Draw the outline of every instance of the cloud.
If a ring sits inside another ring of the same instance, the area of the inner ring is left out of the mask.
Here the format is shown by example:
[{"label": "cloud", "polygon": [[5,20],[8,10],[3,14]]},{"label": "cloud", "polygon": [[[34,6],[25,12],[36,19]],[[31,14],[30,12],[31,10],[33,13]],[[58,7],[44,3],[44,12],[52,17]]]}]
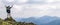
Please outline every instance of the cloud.
[{"label": "cloud", "polygon": [[[12,9],[11,9],[11,15],[12,15],[12,17],[17,18],[18,17],[18,18],[28,18],[28,17],[41,17],[45,15],[49,15],[49,16],[59,16],[60,15],[60,7],[59,6],[60,6],[60,2],[57,0],[56,2],[55,0],[38,0],[36,1],[36,0],[29,0],[29,1],[28,0],[24,1],[22,0],[22,1],[21,0],[17,0]],[[5,11],[2,11],[6,9],[3,7],[3,9],[2,8],[0,12],[2,13],[3,12],[4,15],[6,16],[4,13],[7,13]],[[25,2],[31,2],[32,4],[29,3],[25,4]],[[43,4],[40,4],[42,2]],[[40,1],[42,1],[40,2]],[[34,3],[36,3],[34,4]],[[21,1],[21,2],[20,2]],[[22,4],[23,3],[23,4]],[[38,4],[37,4],[38,3]],[[47,3],[47,4],[46,3]],[[19,5],[18,5],[19,4]],[[2,16],[2,15],[1,16]]]},{"label": "cloud", "polygon": [[28,2],[28,0],[17,0],[17,3],[24,3]]},{"label": "cloud", "polygon": [[13,2],[15,0],[5,0],[8,2]]},{"label": "cloud", "polygon": [[2,4],[2,0],[0,0],[0,18],[4,19],[4,18],[8,17],[5,15],[7,14],[3,3]]},{"label": "cloud", "polygon": [[[51,4],[44,4],[44,5],[40,5],[40,4],[29,4],[29,5],[15,5],[16,7],[13,8],[18,8],[16,9],[17,12],[15,13],[14,14],[12,13],[13,15],[15,14],[17,16],[19,17],[20,16],[21,18],[28,18],[28,17],[32,17],[33,16],[33,17],[36,16],[36,17],[40,17],[45,15],[49,15],[49,16],[57,16],[58,13],[57,10],[56,10],[57,8],[56,8],[56,5],[51,5]],[[55,14],[54,12],[56,12]],[[58,11],[59,11],[59,10]],[[54,13],[54,14],[53,13]],[[21,15],[21,16],[20,15]]]}]

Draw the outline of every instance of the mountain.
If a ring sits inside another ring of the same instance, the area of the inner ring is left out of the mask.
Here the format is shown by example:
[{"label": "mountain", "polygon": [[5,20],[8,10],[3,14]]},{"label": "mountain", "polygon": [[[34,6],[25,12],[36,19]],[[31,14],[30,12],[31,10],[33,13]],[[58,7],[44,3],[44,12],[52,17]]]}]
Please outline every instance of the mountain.
[{"label": "mountain", "polygon": [[7,16],[7,18],[3,20],[4,19],[0,19],[0,25],[35,25],[35,24],[31,22],[32,23],[20,22],[16,22],[12,17],[8,18]]},{"label": "mountain", "polygon": [[55,20],[49,23],[45,24],[46,25],[60,25],[60,19],[56,19],[58,20]]},{"label": "mountain", "polygon": [[[39,18],[30,17],[30,18],[23,18],[19,20],[19,18],[15,20],[18,20],[18,23],[20,20],[21,22],[32,22],[35,23],[36,25],[54,25],[50,23],[54,23],[55,24],[56,23],[55,20],[57,20],[58,21],[59,18],[58,17],[55,17],[56,16],[52,17],[52,16],[44,16]],[[56,24],[56,25],[58,25],[58,24]],[[58,23],[58,22],[57,23]],[[59,22],[60,23],[60,22]]]}]

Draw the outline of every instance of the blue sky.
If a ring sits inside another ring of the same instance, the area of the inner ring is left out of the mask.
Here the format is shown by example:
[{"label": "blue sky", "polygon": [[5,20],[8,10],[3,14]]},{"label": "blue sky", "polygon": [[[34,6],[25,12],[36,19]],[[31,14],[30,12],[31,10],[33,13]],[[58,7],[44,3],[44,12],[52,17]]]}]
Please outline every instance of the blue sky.
[{"label": "blue sky", "polygon": [[4,19],[4,18],[8,17],[5,15],[7,15],[6,11],[4,10],[6,10],[4,6],[5,5],[13,5],[13,8],[11,10],[11,16],[14,18],[23,18],[36,17],[36,18],[41,17],[46,15],[49,16],[55,16],[60,17],[60,0],[0,0],[0,17]]}]

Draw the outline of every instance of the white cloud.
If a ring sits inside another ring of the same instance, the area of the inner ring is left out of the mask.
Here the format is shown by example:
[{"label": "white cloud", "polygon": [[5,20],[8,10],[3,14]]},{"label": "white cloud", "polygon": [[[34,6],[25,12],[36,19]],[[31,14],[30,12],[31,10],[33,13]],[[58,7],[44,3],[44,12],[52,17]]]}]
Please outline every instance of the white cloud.
[{"label": "white cloud", "polygon": [[50,3],[55,2],[60,2],[60,0],[46,0],[46,2]]},{"label": "white cloud", "polygon": [[[54,16],[59,16],[60,14],[59,15],[58,11],[60,11],[60,9],[57,11],[56,8],[57,10],[57,5],[55,4],[56,5],[48,4],[42,4],[44,5],[36,4],[31,4],[27,5],[23,5],[25,6],[21,5],[15,5],[18,7],[14,7],[17,9],[15,10],[19,12],[12,14],[19,17],[20,16],[22,18],[26,18],[34,16],[40,17],[45,15]],[[22,7],[21,8],[21,6],[22,6]],[[24,10],[24,11],[23,12],[23,10]],[[55,12],[55,13],[54,14],[54,12]]]},{"label": "white cloud", "polygon": [[7,17],[6,15],[6,11],[3,3],[1,1],[3,0],[0,0],[0,18],[2,18],[3,19]]},{"label": "white cloud", "polygon": [[14,7],[17,11],[21,11],[22,10],[22,6],[20,5],[14,5]]},{"label": "white cloud", "polygon": [[16,0],[17,3],[24,3],[28,2],[28,0]]},{"label": "white cloud", "polygon": [[15,0],[5,0],[8,2],[13,2]]},{"label": "white cloud", "polygon": [[[60,16],[60,2],[58,2],[54,0],[45,0],[45,2],[47,2],[48,4],[19,4],[18,6],[17,3],[13,7],[11,10],[12,13],[11,14],[12,14],[12,17],[16,17],[17,18],[18,17],[18,18],[21,17],[21,18],[28,18],[28,17],[32,17],[32,16],[40,17],[45,15],[49,15],[49,16]],[[28,0],[25,1],[23,0],[22,1],[21,0],[17,0],[18,1],[18,3],[25,3],[25,2],[28,2]],[[2,11],[4,16],[7,16],[4,13],[6,13],[5,11],[3,12],[3,10],[5,10],[4,8],[3,9],[0,8],[1,11],[0,11],[2,13]],[[0,14],[2,16],[2,14]],[[39,1],[39,0],[38,0]],[[21,1],[21,2],[20,2]]]}]

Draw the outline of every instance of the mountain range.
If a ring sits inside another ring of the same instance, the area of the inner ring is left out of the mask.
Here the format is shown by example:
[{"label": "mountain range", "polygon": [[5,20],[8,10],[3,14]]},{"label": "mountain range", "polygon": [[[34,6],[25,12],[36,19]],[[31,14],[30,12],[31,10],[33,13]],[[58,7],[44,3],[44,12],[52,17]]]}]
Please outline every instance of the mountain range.
[{"label": "mountain range", "polygon": [[28,22],[26,23],[32,22],[36,24],[37,25],[60,25],[60,18],[55,16],[41,16],[43,17],[36,18],[32,17],[28,18],[17,18],[16,21],[19,22]]}]

